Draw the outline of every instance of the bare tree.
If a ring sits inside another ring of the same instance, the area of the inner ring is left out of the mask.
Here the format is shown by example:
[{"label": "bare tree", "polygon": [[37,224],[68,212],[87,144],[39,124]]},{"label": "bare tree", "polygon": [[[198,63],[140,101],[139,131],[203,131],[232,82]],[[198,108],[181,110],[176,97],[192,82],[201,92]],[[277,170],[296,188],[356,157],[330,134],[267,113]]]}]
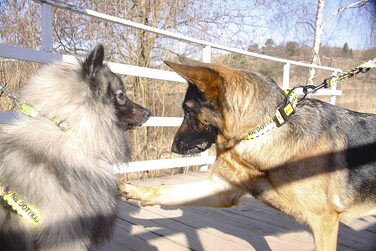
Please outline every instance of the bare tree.
[{"label": "bare tree", "polygon": [[[323,15],[324,5],[325,0],[318,0],[314,30],[314,37],[312,51],[312,58],[311,63],[319,65],[321,64],[319,54],[321,43],[322,38],[323,30],[326,24],[337,15],[346,10],[353,8],[358,8],[362,7],[367,3],[372,0],[361,0],[341,7],[324,20],[323,19]],[[311,68],[309,72],[307,83],[312,85],[315,75],[315,69]]]}]

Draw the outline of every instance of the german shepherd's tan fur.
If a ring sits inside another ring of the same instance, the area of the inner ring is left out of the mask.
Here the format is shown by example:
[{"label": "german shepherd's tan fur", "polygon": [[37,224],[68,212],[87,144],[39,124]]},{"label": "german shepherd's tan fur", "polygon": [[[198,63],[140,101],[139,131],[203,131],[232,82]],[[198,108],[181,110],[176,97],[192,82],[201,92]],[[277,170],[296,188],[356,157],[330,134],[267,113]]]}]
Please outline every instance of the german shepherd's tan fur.
[{"label": "german shepherd's tan fur", "polygon": [[[306,99],[299,103],[296,112],[286,124],[252,140],[244,140],[248,133],[269,120],[274,114],[276,107],[284,100],[284,93],[272,80],[259,74],[216,65],[189,62],[184,64],[166,63],[188,81],[189,85],[183,105],[185,118],[176,135],[173,148],[174,152],[185,153],[198,152],[207,148],[215,141],[217,154],[210,178],[204,181],[173,186],[141,187],[126,184],[120,187],[127,198],[138,200],[145,205],[176,205],[206,207],[230,207],[236,205],[244,194],[249,193],[265,203],[291,216],[298,221],[307,224],[313,233],[317,250],[336,250],[339,220],[347,219],[376,213],[376,158],[371,156],[376,153],[376,115],[354,112],[312,99]],[[188,145],[194,138],[196,141],[195,145]],[[183,138],[188,134],[189,141]],[[215,136],[209,138],[210,133]]]}]

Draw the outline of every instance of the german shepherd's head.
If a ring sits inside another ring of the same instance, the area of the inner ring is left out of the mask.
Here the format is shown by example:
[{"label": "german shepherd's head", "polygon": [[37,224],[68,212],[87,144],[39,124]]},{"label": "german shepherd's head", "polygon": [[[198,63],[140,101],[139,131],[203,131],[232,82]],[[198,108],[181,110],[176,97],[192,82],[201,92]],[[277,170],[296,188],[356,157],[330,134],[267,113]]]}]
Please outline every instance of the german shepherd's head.
[{"label": "german shepherd's head", "polygon": [[104,45],[98,44],[90,53],[82,64],[82,75],[85,81],[89,82],[90,87],[92,91],[94,99],[98,99],[105,104],[110,104],[115,107],[120,126],[125,130],[127,130],[139,127],[147,121],[151,114],[149,110],[133,102],[127,97],[125,88],[121,78],[110,70],[106,63],[104,65]]},{"label": "german shepherd's head", "polygon": [[181,154],[189,154],[202,152],[210,147],[213,143],[217,143],[226,148],[231,147],[245,138],[250,131],[273,116],[276,108],[284,97],[283,91],[276,85],[274,81],[262,75],[256,73],[239,70],[223,66],[203,63],[183,58],[181,64],[165,61],[165,63],[181,76],[188,81],[188,87],[182,107],[184,111],[184,118],[182,123],[176,134],[172,147],[173,152]]}]

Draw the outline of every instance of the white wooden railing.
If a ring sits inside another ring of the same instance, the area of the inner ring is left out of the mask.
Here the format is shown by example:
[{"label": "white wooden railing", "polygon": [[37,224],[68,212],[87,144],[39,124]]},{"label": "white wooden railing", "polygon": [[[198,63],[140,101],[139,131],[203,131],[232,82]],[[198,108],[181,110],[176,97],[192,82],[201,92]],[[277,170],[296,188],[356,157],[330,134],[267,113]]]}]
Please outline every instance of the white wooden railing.
[{"label": "white wooden railing", "polygon": [[[49,63],[53,61],[61,60],[67,62],[75,62],[75,56],[69,55],[64,55],[52,53],[53,46],[52,33],[52,8],[58,8],[114,23],[154,33],[166,37],[177,40],[195,44],[203,48],[202,57],[202,62],[211,63],[212,48],[217,49],[227,52],[231,52],[272,61],[284,63],[283,70],[283,79],[282,88],[285,89],[289,88],[290,65],[294,65],[302,67],[314,68],[334,72],[340,72],[343,70],[334,68],[304,63],[260,54],[239,49],[229,47],[163,30],[105,14],[92,10],[53,0],[32,0],[35,2],[41,4],[42,44],[41,50],[37,50],[0,44],[0,57],[42,63]],[[115,167],[113,171],[117,173],[141,171],[200,165],[208,165],[214,162],[216,156],[209,156],[207,151],[197,157],[190,157],[170,159],[152,160],[132,162],[127,165]],[[108,62],[109,66],[113,72],[130,76],[142,77],[183,83],[187,82],[174,72],[148,68],[131,65]],[[144,126],[174,126],[178,127],[181,124],[182,118],[174,117],[151,117]],[[337,90],[335,86],[329,90],[321,90],[316,93],[318,95],[328,95],[332,104],[336,103],[336,96],[342,95],[342,90]],[[8,123],[17,117],[17,114],[8,112],[0,112],[0,123]]]}]

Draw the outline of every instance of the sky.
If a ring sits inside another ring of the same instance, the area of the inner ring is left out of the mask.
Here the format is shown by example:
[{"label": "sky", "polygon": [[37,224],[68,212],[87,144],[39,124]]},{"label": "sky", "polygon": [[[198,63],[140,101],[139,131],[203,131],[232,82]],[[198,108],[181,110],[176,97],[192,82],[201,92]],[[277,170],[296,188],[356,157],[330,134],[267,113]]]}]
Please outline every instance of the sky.
[{"label": "sky", "polygon": [[[271,38],[278,44],[282,44],[288,41],[296,41],[306,46],[312,46],[313,36],[313,30],[307,23],[308,20],[313,25],[316,13],[317,0],[278,0],[272,1],[264,0],[259,2],[264,3],[266,7],[254,9],[254,14],[259,19],[249,19],[245,22],[252,23],[265,23],[269,26],[264,28],[261,27],[254,30],[251,37],[245,32],[243,40],[252,39],[252,42],[262,46],[266,39]],[[364,49],[371,48],[376,46],[376,32],[371,32],[371,28],[372,22],[371,13],[364,11],[365,9],[354,8],[346,10],[337,15],[325,25],[322,40],[322,45],[342,47],[346,41],[352,49]],[[359,1],[357,0],[325,0],[323,18],[324,21],[341,7]],[[240,0],[233,2],[244,8],[250,8],[255,1]],[[372,0],[368,5],[368,9],[373,9],[376,13],[376,0]],[[374,22],[374,31],[376,27]],[[218,0],[218,4],[222,1]]]},{"label": "sky", "polygon": [[[373,42],[376,42],[375,39],[376,33],[371,34],[370,30],[371,22],[371,13],[359,12],[359,9],[348,9],[342,12],[342,17],[337,17],[327,24],[327,27],[323,28],[325,32],[323,41],[333,46],[342,46],[346,41],[352,48],[372,47],[376,47],[376,44],[372,43],[372,40],[370,36],[373,36]],[[357,1],[346,1],[326,0],[326,7],[324,10],[326,18],[337,10],[339,6],[347,5]],[[368,7],[373,6],[373,11],[376,11],[375,7],[376,5],[376,0],[373,0],[373,3],[368,3]],[[344,2],[340,5],[338,3],[340,2]]]},{"label": "sky", "polygon": [[[345,10],[340,14],[337,15],[325,25],[321,44],[331,46],[342,47],[347,42],[351,48],[358,49],[368,48],[376,46],[376,44],[372,44],[370,36],[372,35],[370,30],[371,22],[371,14],[355,8]],[[326,0],[323,15],[323,20],[325,20],[334,13],[341,7],[346,6],[357,1],[357,0],[348,1]],[[375,32],[372,36],[376,36]]]},{"label": "sky", "polygon": [[[296,41],[305,46],[312,46],[313,36],[312,29],[304,23],[306,21],[314,22],[317,0],[209,0],[203,0],[207,3],[205,12],[211,12],[221,8],[228,9],[233,7],[247,12],[250,17],[245,19],[242,24],[244,29],[235,38],[229,35],[221,40],[221,36],[212,38],[204,38],[205,40],[233,47],[245,49],[253,43],[257,43],[261,47],[268,38],[272,38],[277,44],[284,44],[288,41]],[[376,31],[371,32],[371,14],[364,11],[359,12],[359,9],[348,9],[335,17],[325,26],[321,45],[328,46],[342,47],[346,41],[352,49],[364,49],[371,48],[376,46]],[[342,6],[346,6],[359,0],[325,0],[324,15],[324,20]],[[229,19],[225,28],[229,31],[239,29],[235,23],[237,20]],[[373,6],[373,11],[376,12],[376,0],[372,0],[368,5],[369,7]],[[193,34],[189,34],[183,31],[178,32],[185,35],[196,36]],[[285,14],[279,18],[274,18],[282,12]],[[0,0],[0,6],[7,1]],[[297,22],[303,22],[300,25],[296,25]],[[376,24],[374,23],[374,30],[376,30]]]}]

